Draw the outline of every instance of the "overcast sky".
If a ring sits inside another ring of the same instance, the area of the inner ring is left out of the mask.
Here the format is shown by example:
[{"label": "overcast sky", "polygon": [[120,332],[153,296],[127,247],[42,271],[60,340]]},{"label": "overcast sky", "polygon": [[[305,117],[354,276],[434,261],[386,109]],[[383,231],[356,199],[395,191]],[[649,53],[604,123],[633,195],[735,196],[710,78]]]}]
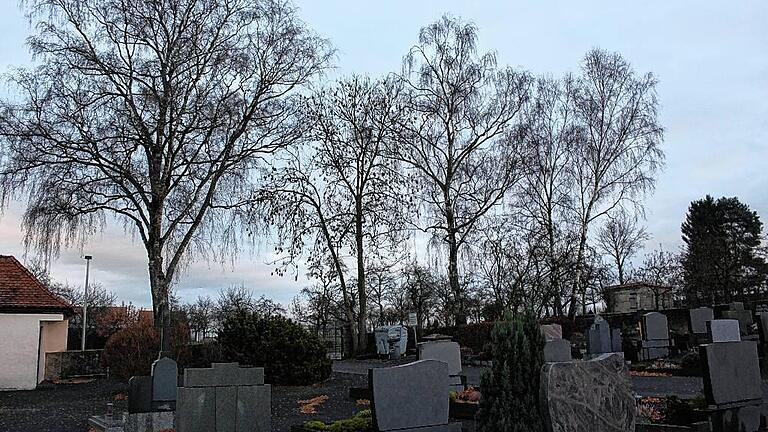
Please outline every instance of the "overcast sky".
[{"label": "overcast sky", "polygon": [[[479,28],[480,48],[497,52],[499,63],[526,69],[536,74],[560,75],[577,69],[582,55],[593,46],[619,52],[630,61],[637,72],[653,72],[660,81],[658,89],[665,136],[666,169],[659,178],[656,193],[647,199],[647,226],[653,238],[648,246],[674,250],[680,246],[680,226],[689,202],[705,195],[737,196],[768,219],[768,24],[768,2],[764,0],[722,1],[672,1],[664,0],[637,2],[576,1],[419,1],[298,0],[302,18],[316,31],[330,39],[338,51],[336,74],[363,73],[379,76],[398,69],[403,56],[416,40],[419,29],[447,12],[474,22]],[[186,271],[177,289],[183,300],[193,300],[198,294],[214,294],[223,286],[243,283],[255,293],[286,303],[308,282],[271,276],[266,257],[258,253],[240,257],[234,266],[223,268],[217,264],[195,263]],[[120,299],[144,306],[150,305],[144,248],[118,227],[110,228],[88,245],[85,252],[93,255],[92,278],[114,289]],[[30,62],[24,43],[30,27],[14,1],[4,1],[0,11],[0,71]],[[24,204],[16,202],[0,219],[0,254],[23,255],[19,219]],[[65,251],[52,267],[53,278],[81,284],[85,269],[79,251]]]}]

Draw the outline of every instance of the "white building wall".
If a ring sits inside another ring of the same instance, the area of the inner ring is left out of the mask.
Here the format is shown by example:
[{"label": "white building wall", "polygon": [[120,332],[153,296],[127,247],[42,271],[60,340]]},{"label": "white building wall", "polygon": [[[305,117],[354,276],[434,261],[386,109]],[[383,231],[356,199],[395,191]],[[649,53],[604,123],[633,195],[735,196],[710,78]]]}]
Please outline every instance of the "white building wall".
[{"label": "white building wall", "polygon": [[[44,372],[44,352],[61,351],[66,350],[66,337],[66,322],[62,314],[14,314],[0,313],[0,390],[13,390],[34,389],[41,380]],[[39,350],[41,338],[43,342],[43,349]]]}]

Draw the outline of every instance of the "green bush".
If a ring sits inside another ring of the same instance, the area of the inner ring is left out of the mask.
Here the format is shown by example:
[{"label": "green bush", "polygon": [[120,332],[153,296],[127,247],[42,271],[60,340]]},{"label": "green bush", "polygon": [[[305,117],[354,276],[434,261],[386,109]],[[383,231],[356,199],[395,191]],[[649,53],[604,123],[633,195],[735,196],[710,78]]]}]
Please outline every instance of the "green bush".
[{"label": "green bush", "polygon": [[180,370],[188,368],[210,368],[212,363],[224,362],[224,358],[219,343],[191,343],[178,347],[176,360]]},{"label": "green bush", "polygon": [[109,368],[110,374],[126,382],[131,376],[149,375],[152,363],[158,358],[160,343],[159,334],[150,322],[139,321],[113,334],[107,341],[101,359],[103,365]]},{"label": "green bush", "polygon": [[273,384],[290,385],[306,385],[322,381],[328,378],[331,372],[331,362],[326,355],[325,347],[321,340],[290,319],[278,315],[266,316],[251,312],[240,311],[225,318],[218,336],[224,360],[252,366],[264,367],[266,381]]},{"label": "green bush", "polygon": [[308,421],[303,424],[304,428],[318,431],[341,432],[373,432],[372,416],[370,410],[363,410],[351,417],[346,419],[335,421],[331,424],[327,424],[321,421]]},{"label": "green bush", "polygon": [[531,314],[518,313],[514,318],[508,313],[503,320],[496,323],[491,334],[491,348],[494,361],[491,370],[484,373],[481,379],[482,398],[477,416],[479,430],[486,432],[540,432],[544,430],[543,418],[539,404],[540,371],[544,362],[543,352],[545,341],[538,322]]}]

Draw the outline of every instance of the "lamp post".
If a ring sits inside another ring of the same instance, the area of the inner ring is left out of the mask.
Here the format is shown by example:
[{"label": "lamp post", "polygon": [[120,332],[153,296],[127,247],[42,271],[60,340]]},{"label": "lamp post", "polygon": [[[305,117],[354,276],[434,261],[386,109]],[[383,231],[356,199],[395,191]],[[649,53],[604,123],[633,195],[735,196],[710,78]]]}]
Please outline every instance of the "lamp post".
[{"label": "lamp post", "polygon": [[84,351],[86,348],[86,339],[87,317],[88,287],[89,289],[89,273],[90,261],[93,257],[90,255],[85,255],[84,258],[86,261],[86,269],[85,284],[83,302],[82,330],[81,345],[81,349]]}]

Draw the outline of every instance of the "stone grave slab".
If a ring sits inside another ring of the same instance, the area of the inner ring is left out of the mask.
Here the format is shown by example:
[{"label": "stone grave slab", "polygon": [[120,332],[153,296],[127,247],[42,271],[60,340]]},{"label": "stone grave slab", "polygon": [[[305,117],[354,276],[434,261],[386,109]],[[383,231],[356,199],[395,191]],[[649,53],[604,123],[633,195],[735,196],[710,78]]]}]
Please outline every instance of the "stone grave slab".
[{"label": "stone grave slab", "polygon": [[271,432],[271,386],[264,384],[263,368],[241,368],[235,363],[214,363],[211,368],[189,368],[184,371],[184,386],[178,388],[177,411],[177,432]]},{"label": "stone grave slab", "polygon": [[701,345],[699,350],[704,373],[704,393],[708,403],[717,407],[728,407],[743,404],[753,403],[762,399],[761,379],[758,361],[757,343],[752,341],[744,341],[740,342],[723,342]]},{"label": "stone grave slab", "polygon": [[371,403],[375,425],[378,431],[408,431],[431,432],[460,430],[460,424],[448,424],[449,409],[448,390],[449,386],[448,367],[447,363],[436,360],[420,360],[409,364],[387,368],[375,368],[369,370],[369,380],[373,395]]},{"label": "stone grave slab", "polygon": [[418,344],[418,360],[438,360],[448,364],[448,371],[449,375],[459,375],[462,370],[460,346],[457,342],[442,341],[424,342]]},{"label": "stone grave slab", "polygon": [[558,324],[547,324],[545,325],[541,325],[541,329],[544,336],[547,341],[558,339],[562,339],[562,326]]},{"label": "stone grave slab", "polygon": [[706,323],[714,319],[714,314],[713,309],[706,307],[701,307],[689,310],[689,330],[693,333],[699,335],[704,335],[708,333]]},{"label": "stone grave slab", "polygon": [[570,341],[563,339],[556,339],[552,340],[546,341],[544,349],[544,356],[545,362],[563,362],[572,361],[572,354]]},{"label": "stone grave slab", "polygon": [[710,338],[713,343],[724,342],[736,342],[741,341],[741,337],[739,327],[739,323],[737,320],[729,319],[721,319],[717,320],[712,320],[707,322],[707,327]]},{"label": "stone grave slab", "polygon": [[768,312],[760,312],[757,316],[758,331],[761,343],[768,343]]},{"label": "stone grave slab", "polygon": [[738,321],[741,333],[748,334],[751,326],[753,323],[753,319],[751,311],[745,309],[742,302],[734,302],[729,305],[729,310],[723,311],[722,315],[724,319],[734,319]]},{"label": "stone grave slab", "polygon": [[541,372],[541,404],[548,432],[574,432],[579,431],[602,432],[634,431],[636,418],[636,404],[629,377],[628,369],[620,353],[602,354],[593,360],[555,363],[545,363]]}]

